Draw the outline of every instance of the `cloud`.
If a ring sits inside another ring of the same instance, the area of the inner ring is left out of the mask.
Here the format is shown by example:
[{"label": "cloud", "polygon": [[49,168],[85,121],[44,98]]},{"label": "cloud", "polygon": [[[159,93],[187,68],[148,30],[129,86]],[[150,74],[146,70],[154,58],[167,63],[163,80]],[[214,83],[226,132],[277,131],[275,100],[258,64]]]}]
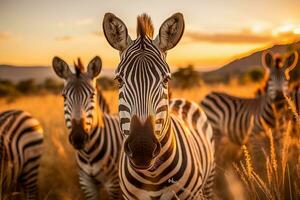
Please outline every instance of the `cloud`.
[{"label": "cloud", "polygon": [[0,39],[1,41],[4,40],[2,41],[7,40],[9,39],[13,37],[11,36],[13,36],[11,32],[5,31],[0,31]]},{"label": "cloud", "polygon": [[299,40],[300,38],[300,34],[297,33],[297,31],[281,32],[274,34],[274,31],[270,30],[267,30],[263,32],[259,33],[255,33],[249,29],[246,29],[238,32],[220,33],[210,33],[195,31],[187,31],[184,36],[186,38],[186,42],[202,42],[222,44],[261,44],[278,42],[285,41]]},{"label": "cloud", "polygon": [[199,42],[220,43],[224,43],[239,44],[243,44],[266,43],[272,41],[272,36],[265,34],[261,35],[257,34],[254,34],[249,31],[243,31],[234,33],[210,33],[191,31],[187,31],[184,36],[192,42]]},{"label": "cloud", "polygon": [[57,25],[60,29],[61,28],[65,27],[66,24],[63,22],[58,22]]},{"label": "cloud", "polygon": [[65,41],[69,41],[73,39],[73,37],[71,36],[65,35],[67,36],[61,36],[55,37],[56,42],[57,41],[61,41],[64,42]]},{"label": "cloud", "polygon": [[87,19],[80,19],[75,21],[74,24],[77,26],[85,26],[93,24],[94,20],[90,18],[85,18]]},{"label": "cloud", "polygon": [[91,35],[98,37],[103,37],[104,35],[102,31],[93,31],[92,30]]},{"label": "cloud", "polygon": [[94,19],[90,18],[82,18],[84,19],[80,19],[70,20],[60,21],[56,23],[57,27],[61,28],[65,28],[68,27],[66,28],[77,27],[83,27],[93,24],[95,22]]}]

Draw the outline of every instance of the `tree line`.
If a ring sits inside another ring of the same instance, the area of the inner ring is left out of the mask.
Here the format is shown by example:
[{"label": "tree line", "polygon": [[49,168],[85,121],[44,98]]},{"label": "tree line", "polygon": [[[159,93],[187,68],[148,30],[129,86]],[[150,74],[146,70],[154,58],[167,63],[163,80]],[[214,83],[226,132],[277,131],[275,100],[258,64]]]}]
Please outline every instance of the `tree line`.
[{"label": "tree line", "polygon": [[[262,80],[264,76],[264,72],[262,68],[253,69],[253,70],[233,76],[223,76],[221,81],[218,79],[221,77],[216,77],[217,82],[213,79],[206,79],[201,72],[197,71],[193,65],[189,65],[187,66],[178,68],[172,75],[171,84],[173,88],[188,89],[194,87],[199,87],[202,83],[209,84],[219,83],[228,84],[233,79],[237,80],[241,84],[246,84],[250,82],[258,82]],[[33,79],[23,80],[17,83],[7,80],[0,80],[0,96],[15,96],[35,94],[52,93],[60,93],[63,87],[63,83],[51,78],[46,78],[43,82],[39,83]],[[113,90],[117,89],[117,84],[112,77],[102,77],[97,79],[97,83],[102,90]],[[299,70],[295,70],[295,73],[291,76],[293,80],[297,80],[299,76]]]}]

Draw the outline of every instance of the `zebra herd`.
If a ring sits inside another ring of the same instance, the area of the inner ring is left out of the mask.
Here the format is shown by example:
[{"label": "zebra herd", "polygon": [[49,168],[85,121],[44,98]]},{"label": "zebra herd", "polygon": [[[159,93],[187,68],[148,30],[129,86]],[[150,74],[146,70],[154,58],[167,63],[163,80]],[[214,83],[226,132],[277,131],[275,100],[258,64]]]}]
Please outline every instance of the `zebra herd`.
[{"label": "zebra herd", "polygon": [[[112,114],[100,90],[96,85],[96,79],[101,72],[102,64],[100,57],[96,57],[89,62],[87,71],[79,59],[74,65],[74,73],[65,61],[58,57],[53,58],[53,68],[58,77],[64,80],[63,90],[65,123],[69,133],[69,141],[76,151],[76,158],[78,169],[79,183],[86,199],[91,200],[101,199],[100,187],[106,188],[110,199],[141,199],[148,200],[159,199],[163,200],[176,199],[212,199],[215,170],[215,150],[221,137],[239,145],[244,144],[250,133],[256,134],[262,130],[262,120],[272,128],[278,123],[275,119],[275,111],[282,110],[287,113],[286,96],[290,96],[295,103],[296,109],[300,110],[300,87],[289,88],[289,73],[297,64],[299,55],[295,51],[285,59],[275,56],[270,52],[265,52],[262,57],[262,63],[266,71],[266,88],[258,97],[250,99],[239,98],[222,93],[213,92],[207,95],[199,105],[184,99],[170,99],[169,84],[171,72],[166,60],[167,51],[175,47],[182,37],[184,30],[184,19],[182,13],[176,13],[162,23],[157,36],[153,38],[154,29],[150,17],[144,14],[137,18],[137,37],[134,41],[129,35],[127,27],[123,21],[111,13],[106,13],[103,20],[103,32],[109,44],[115,49],[119,51],[120,61],[115,73],[119,88],[119,116]],[[25,199],[38,199],[38,169],[43,149],[43,131],[39,122],[26,112],[17,110],[11,110],[0,113],[0,145],[1,167],[0,194],[18,190],[22,191]]]}]

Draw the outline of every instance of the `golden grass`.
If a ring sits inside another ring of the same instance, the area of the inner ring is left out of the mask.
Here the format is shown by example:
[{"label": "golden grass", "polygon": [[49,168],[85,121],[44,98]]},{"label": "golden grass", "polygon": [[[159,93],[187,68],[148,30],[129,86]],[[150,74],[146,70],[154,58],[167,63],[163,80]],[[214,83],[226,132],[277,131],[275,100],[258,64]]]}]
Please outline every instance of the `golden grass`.
[{"label": "golden grass", "polygon": [[[47,94],[40,96],[26,96],[15,99],[0,99],[0,111],[11,109],[21,109],[29,112],[40,121],[44,129],[45,141],[45,150],[42,158],[39,179],[41,199],[70,199],[75,200],[84,199],[79,187],[77,176],[77,167],[76,165],[74,151],[68,140],[67,131],[65,127],[63,112],[63,100],[61,96]],[[266,197],[273,193],[267,190],[269,184],[257,175],[255,171],[256,164],[251,160],[251,156],[246,147],[243,147],[243,151],[246,158],[246,162],[242,162],[235,164],[235,168],[242,179],[235,178],[234,172],[229,173],[226,169],[226,178],[229,189],[236,199],[246,199],[242,190],[246,190],[241,186],[247,184],[253,189],[256,189],[258,184],[266,193]],[[240,86],[236,82],[232,82],[229,86],[220,84],[198,87],[200,88],[192,88],[188,90],[184,90],[172,89],[172,98],[185,98],[199,103],[202,98],[208,93],[212,91],[220,91],[243,97],[253,97],[259,85],[255,84]],[[108,102],[112,113],[117,113],[117,91],[108,91],[103,93]],[[295,144],[299,144],[290,138],[286,138],[287,143],[282,150],[282,154],[288,154],[292,140]],[[273,170],[269,177],[268,183],[272,182],[275,171]],[[268,158],[268,165],[274,164],[274,157]],[[290,157],[286,157],[281,163],[288,163]],[[217,186],[217,191],[223,192],[222,188]],[[255,198],[258,194],[254,192],[251,197]],[[255,179],[255,182],[248,182],[251,174],[251,181]],[[224,150],[230,147],[225,146]],[[287,164],[282,164],[286,166]],[[222,168],[222,166],[217,167]]]},{"label": "golden grass", "polygon": [[[264,132],[268,142],[268,146],[262,146],[261,149],[264,154],[264,158],[259,160],[257,158],[254,163],[251,156],[256,157],[257,155],[249,153],[248,149],[244,144],[242,147],[244,158],[241,159],[239,163],[234,163],[233,166],[243,183],[247,192],[248,199],[274,199],[279,200],[298,199],[300,194],[299,192],[300,180],[299,168],[300,166],[298,161],[300,147],[299,138],[291,138],[292,122],[287,122],[284,126],[284,133],[282,133],[283,137],[276,138],[274,137],[278,132],[274,129],[270,129],[264,122]],[[263,167],[259,162],[265,162]],[[247,146],[254,146],[251,143]]]}]

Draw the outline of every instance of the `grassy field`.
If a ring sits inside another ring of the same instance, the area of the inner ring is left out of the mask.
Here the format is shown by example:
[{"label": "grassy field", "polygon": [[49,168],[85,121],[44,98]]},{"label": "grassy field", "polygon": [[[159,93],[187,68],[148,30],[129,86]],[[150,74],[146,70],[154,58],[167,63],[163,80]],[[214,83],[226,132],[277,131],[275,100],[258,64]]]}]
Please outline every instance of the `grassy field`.
[{"label": "grassy field", "polygon": [[[39,177],[39,183],[41,191],[41,199],[66,199],[75,200],[84,199],[79,189],[77,178],[77,169],[75,161],[74,151],[68,141],[67,133],[64,122],[63,111],[63,98],[59,96],[50,95],[30,96],[26,96],[15,99],[0,99],[0,111],[11,109],[22,109],[31,113],[42,123],[44,129],[45,139],[45,152],[43,156]],[[204,86],[187,90],[180,90],[174,89],[172,92],[172,98],[181,97],[198,102],[210,91],[221,91],[240,96],[247,97],[252,97],[259,86],[255,84],[240,86],[234,82],[227,86],[222,85]],[[251,177],[252,171],[246,171],[246,174],[243,173],[243,168],[250,168],[257,163],[251,163],[251,159],[247,153],[247,149],[245,146],[242,156],[246,154],[246,163],[242,162],[237,164],[235,170],[225,169],[225,165],[217,168],[224,170],[225,178],[224,183],[218,183],[216,191],[216,195],[220,198],[220,194],[225,190],[222,184],[230,183],[227,189],[232,192],[235,199],[246,199],[243,178],[247,181],[247,173],[249,172]],[[117,112],[117,91],[103,92],[110,105],[112,112]],[[295,140],[296,148],[299,152],[299,142]],[[242,178],[242,180],[233,174],[240,174]],[[296,164],[298,158],[294,155]],[[239,168],[242,172],[238,173]]]}]

